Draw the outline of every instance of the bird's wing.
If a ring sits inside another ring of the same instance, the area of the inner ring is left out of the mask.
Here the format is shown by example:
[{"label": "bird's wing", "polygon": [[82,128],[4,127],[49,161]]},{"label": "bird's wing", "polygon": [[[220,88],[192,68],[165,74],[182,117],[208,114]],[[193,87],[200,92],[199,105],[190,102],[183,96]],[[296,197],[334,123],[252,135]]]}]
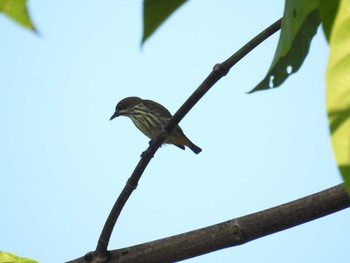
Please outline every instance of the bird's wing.
[{"label": "bird's wing", "polygon": [[[166,119],[170,119],[172,116],[172,115],[165,107],[158,103],[154,101],[150,100],[143,100],[142,103],[146,106],[152,109],[152,108],[156,108],[162,116],[166,118]],[[174,128],[173,132],[183,134],[183,132],[179,125],[178,125]],[[178,147],[182,148],[179,146],[178,146]]]},{"label": "bird's wing", "polygon": [[164,116],[169,118],[169,120],[172,116],[172,115],[165,107],[158,103],[151,100],[143,100],[142,104],[143,103],[146,106],[152,109],[157,108],[155,109],[159,110],[160,114]]}]

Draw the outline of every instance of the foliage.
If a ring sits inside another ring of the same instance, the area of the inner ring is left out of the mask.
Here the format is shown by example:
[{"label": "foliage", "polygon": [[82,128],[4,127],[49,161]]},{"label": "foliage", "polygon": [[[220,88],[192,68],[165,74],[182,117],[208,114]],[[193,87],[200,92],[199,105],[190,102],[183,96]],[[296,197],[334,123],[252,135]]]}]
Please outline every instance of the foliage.
[{"label": "foliage", "polygon": [[28,1],[24,0],[0,0],[0,12],[2,12],[9,17],[18,23],[27,28],[31,30],[35,31],[35,28],[30,18],[26,3]]},{"label": "foliage", "polygon": [[341,172],[348,190],[350,190],[350,0],[341,0],[339,11],[336,17],[330,36],[330,56],[326,74],[327,96],[327,108],[333,148],[340,171]]},{"label": "foliage", "polygon": [[0,251],[0,263],[38,263],[38,262],[29,258],[23,258],[19,257],[14,254]]},{"label": "foliage", "polygon": [[172,13],[187,1],[185,0],[144,0],[143,10],[144,26],[142,41],[142,44],[150,37],[167,18],[169,18]]},{"label": "foliage", "polygon": [[251,92],[279,87],[288,77],[290,74],[294,73],[299,69],[307,55],[312,40],[320,23],[318,11],[319,4],[319,0],[302,1],[304,0],[286,0],[284,14],[282,20],[282,25],[280,37],[273,61],[265,77]]},{"label": "foliage", "polygon": [[319,6],[320,14],[320,18],[322,22],[322,24],[323,30],[328,41],[329,41],[330,34],[335,17],[338,9],[339,3],[340,0],[320,0],[320,8]]}]

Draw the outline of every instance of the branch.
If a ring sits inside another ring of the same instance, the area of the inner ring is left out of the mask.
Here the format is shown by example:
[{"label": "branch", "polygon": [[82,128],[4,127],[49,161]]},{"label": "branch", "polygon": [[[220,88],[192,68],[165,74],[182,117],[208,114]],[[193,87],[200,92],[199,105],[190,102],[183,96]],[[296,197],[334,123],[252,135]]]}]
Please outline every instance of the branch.
[{"label": "branch", "polygon": [[167,136],[190,110],[205,94],[214,84],[229,72],[233,65],[234,65],[257,46],[281,28],[281,19],[278,20],[250,41],[231,57],[222,63],[214,66],[213,70],[209,75],[179,109],[169,121],[165,128],[163,133],[159,134],[155,140],[153,140],[149,147],[142,155],[141,159],[135,168],[132,174],[128,180],[125,186],[114,205],[107,219],[101,234],[95,251],[93,254],[94,259],[100,262],[106,262],[109,256],[107,249],[112,232],[120,213],[131,194],[136,188],[139,180],[148,164],[153,156]]},{"label": "branch", "polygon": [[[259,212],[251,214],[197,230],[158,240],[134,246],[111,251],[108,263],[145,262],[160,262],[165,263],[178,261],[201,255],[221,249],[234,246],[240,245],[259,238],[293,227],[319,218],[341,210],[350,207],[350,198],[343,184],[341,184],[306,197],[281,205]],[[66,263],[74,263],[91,262],[93,253],[90,253],[85,256]]]}]

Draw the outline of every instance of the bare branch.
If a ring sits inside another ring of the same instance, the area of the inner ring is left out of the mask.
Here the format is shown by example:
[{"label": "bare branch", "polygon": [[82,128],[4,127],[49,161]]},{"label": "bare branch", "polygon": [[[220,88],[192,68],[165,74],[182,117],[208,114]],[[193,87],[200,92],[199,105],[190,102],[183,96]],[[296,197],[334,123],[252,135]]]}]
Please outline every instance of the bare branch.
[{"label": "bare branch", "polygon": [[227,74],[231,67],[257,46],[281,28],[281,19],[280,19],[263,31],[249,42],[237,52],[223,63],[215,65],[212,72],[209,75],[179,109],[170,120],[168,124],[166,125],[164,133],[158,135],[152,142],[148,148],[142,155],[141,159],[134,170],[114,205],[107,219],[101,234],[95,251],[93,255],[95,259],[103,262],[109,257],[107,248],[114,227],[122,209],[133,191],[136,189],[138,182],[142,175],[146,167],[166,137],[190,110],[218,80]]},{"label": "bare branch", "polygon": [[[350,205],[350,198],[343,184],[341,184],[306,197],[281,205],[259,212],[193,231],[170,237],[134,246],[111,251],[109,259],[105,263],[156,262],[160,262],[165,263],[178,261],[186,259],[225,248],[240,245],[259,238],[305,223],[333,213],[349,207]],[[93,251],[85,256],[66,263],[99,262],[92,259]]]}]

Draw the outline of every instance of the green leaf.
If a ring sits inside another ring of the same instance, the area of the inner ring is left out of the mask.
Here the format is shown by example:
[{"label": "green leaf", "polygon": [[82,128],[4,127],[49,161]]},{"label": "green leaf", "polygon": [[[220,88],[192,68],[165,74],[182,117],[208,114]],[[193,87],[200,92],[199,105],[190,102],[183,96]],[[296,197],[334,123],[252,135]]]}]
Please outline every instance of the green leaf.
[{"label": "green leaf", "polygon": [[144,29],[143,33],[142,44],[150,37],[167,18],[178,8],[186,2],[186,0],[144,0],[143,10],[144,22]]},{"label": "green leaf", "polygon": [[330,53],[326,75],[327,99],[327,109],[332,140],[332,145],[336,160],[348,190],[350,191],[350,0],[341,0],[340,4],[330,35]]},{"label": "green leaf", "polygon": [[320,0],[320,18],[322,22],[323,31],[324,31],[327,40],[329,41],[331,29],[337,12],[340,0]]},{"label": "green leaf", "polygon": [[275,54],[274,58],[266,76],[250,93],[260,90],[275,88],[281,85],[288,77],[290,75],[298,70],[302,64],[308,52],[312,39],[316,33],[318,27],[320,23],[319,18],[319,0],[286,0],[284,15],[282,19],[282,23],[281,32],[278,45]]},{"label": "green leaf", "polygon": [[15,21],[28,29],[35,31],[36,31],[34,26],[32,22],[31,21],[28,10],[26,4],[27,0],[0,0],[0,12],[2,12],[9,17]]},{"label": "green leaf", "polygon": [[23,258],[19,257],[14,254],[0,251],[0,263],[38,263],[38,262],[32,259],[28,258]]}]

